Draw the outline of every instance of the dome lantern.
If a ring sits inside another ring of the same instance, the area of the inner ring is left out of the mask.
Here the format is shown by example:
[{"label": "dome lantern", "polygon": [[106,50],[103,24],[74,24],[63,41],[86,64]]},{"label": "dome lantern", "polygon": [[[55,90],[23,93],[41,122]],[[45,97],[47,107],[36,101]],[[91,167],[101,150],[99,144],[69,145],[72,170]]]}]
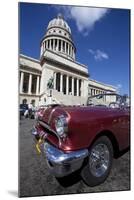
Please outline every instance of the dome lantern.
[{"label": "dome lantern", "polygon": [[64,19],[63,15],[60,13],[57,15],[57,18],[62,19]]}]

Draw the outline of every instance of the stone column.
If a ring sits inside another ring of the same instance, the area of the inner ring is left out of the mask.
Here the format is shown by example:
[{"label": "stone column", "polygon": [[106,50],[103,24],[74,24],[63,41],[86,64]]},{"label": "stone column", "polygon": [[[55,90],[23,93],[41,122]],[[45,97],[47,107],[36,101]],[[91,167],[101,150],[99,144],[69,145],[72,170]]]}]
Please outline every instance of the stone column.
[{"label": "stone column", "polygon": [[67,43],[65,41],[65,53],[67,53],[67,45],[66,47]]},{"label": "stone column", "polygon": [[73,57],[75,60],[75,49],[73,47]]},{"label": "stone column", "polygon": [[66,92],[67,96],[69,92],[68,90],[69,86],[68,88],[69,82],[69,78],[67,74],[66,79]]},{"label": "stone column", "polygon": [[52,45],[51,40],[51,38],[49,44],[49,49],[52,50],[52,46],[50,45]]},{"label": "stone column", "polygon": [[94,95],[96,95],[96,90],[94,88]]},{"label": "stone column", "polygon": [[72,77],[72,95],[74,95],[74,77]]},{"label": "stone column", "polygon": [[53,89],[56,89],[56,72],[54,72],[54,84]]},{"label": "stone column", "polygon": [[84,80],[81,80],[81,96],[84,96]]},{"label": "stone column", "polygon": [[63,92],[63,74],[60,74],[60,92]]},{"label": "stone column", "polygon": [[77,96],[79,96],[79,79],[77,79]]},{"label": "stone column", "polygon": [[39,76],[37,76],[36,87],[36,95],[40,94],[39,93]]},{"label": "stone column", "polygon": [[59,51],[59,39],[57,39],[57,45],[56,50]]},{"label": "stone column", "polygon": [[24,92],[23,91],[23,86],[24,76],[24,72],[21,72],[20,85],[20,93]]},{"label": "stone column", "polygon": [[71,45],[71,57],[73,57],[73,47]]},{"label": "stone column", "polygon": [[69,45],[69,54],[71,57],[71,45]]},{"label": "stone column", "polygon": [[31,94],[31,90],[32,82],[32,74],[30,74],[29,77],[28,89],[28,93]]},{"label": "stone column", "polygon": [[70,55],[72,58],[72,46],[70,44]]},{"label": "stone column", "polygon": [[74,49],[74,61],[75,59],[75,47]]},{"label": "stone column", "polygon": [[73,46],[72,48],[72,59],[73,57]]},{"label": "stone column", "polygon": [[72,56],[72,44],[71,46],[71,58]]},{"label": "stone column", "polygon": [[46,47],[48,50],[48,39],[46,42]]},{"label": "stone column", "polygon": [[55,39],[51,39],[53,40],[52,50],[54,50],[54,47]]},{"label": "stone column", "polygon": [[70,46],[68,42],[68,56],[69,54],[69,50]]}]

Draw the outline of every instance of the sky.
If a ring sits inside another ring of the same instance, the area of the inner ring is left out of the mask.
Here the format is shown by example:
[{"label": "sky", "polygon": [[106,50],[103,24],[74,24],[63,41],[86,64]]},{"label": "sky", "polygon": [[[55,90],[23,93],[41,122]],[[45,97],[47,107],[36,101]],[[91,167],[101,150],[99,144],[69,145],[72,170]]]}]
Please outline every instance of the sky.
[{"label": "sky", "polygon": [[61,13],[71,29],[72,35],[76,49],[76,61],[87,66],[91,79],[96,80],[103,83],[117,87],[117,90],[122,94],[126,94],[130,95],[130,38],[130,10],[124,9],[99,8],[89,7],[65,6],[34,3],[19,3],[19,41],[20,53],[34,58],[39,59],[40,55],[40,42],[46,32],[49,21],[56,17],[60,13]]}]

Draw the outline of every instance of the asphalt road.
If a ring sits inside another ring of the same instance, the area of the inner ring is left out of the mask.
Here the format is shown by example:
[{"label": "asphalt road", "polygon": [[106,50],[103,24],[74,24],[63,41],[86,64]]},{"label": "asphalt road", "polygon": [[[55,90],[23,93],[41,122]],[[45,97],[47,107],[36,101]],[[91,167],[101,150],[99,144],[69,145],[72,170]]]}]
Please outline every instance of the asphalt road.
[{"label": "asphalt road", "polygon": [[21,197],[32,196],[58,195],[62,194],[87,193],[99,192],[114,191],[130,190],[130,153],[128,152],[119,158],[118,159],[114,159],[112,169],[110,174],[106,181],[102,184],[98,186],[92,187],[87,186],[78,175],[73,175],[59,182],[56,178],[49,173],[46,162],[45,155],[41,154],[42,155],[37,155],[36,151],[35,151],[33,138],[30,131],[32,127],[36,120],[28,119],[21,119],[20,122],[20,128],[19,137],[20,135],[19,144],[19,153],[20,157],[19,162],[19,172],[20,170],[19,177],[19,191]]}]

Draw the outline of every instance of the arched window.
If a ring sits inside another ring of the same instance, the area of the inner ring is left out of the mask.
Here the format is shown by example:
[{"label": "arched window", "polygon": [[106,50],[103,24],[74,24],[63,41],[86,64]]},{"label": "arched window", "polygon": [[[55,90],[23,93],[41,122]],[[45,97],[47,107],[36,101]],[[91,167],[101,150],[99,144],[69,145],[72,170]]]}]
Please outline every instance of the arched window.
[{"label": "arched window", "polygon": [[22,103],[25,104],[27,103],[27,99],[23,99]]}]

